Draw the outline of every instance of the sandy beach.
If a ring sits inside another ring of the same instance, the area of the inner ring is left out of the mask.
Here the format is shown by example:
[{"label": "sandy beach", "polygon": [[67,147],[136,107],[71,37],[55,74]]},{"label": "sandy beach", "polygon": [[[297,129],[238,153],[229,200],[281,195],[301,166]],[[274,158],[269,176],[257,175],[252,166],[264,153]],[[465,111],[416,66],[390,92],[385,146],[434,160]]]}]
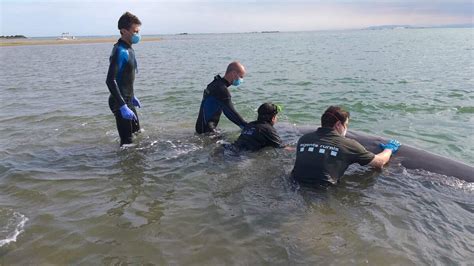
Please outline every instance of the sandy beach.
[{"label": "sandy beach", "polygon": [[[79,37],[75,39],[62,40],[56,39],[24,39],[20,38],[16,39],[0,39],[0,47],[13,46],[37,45],[57,45],[80,44],[103,43],[114,43],[119,39],[118,35],[117,37],[113,37],[83,38]],[[141,41],[143,42],[154,41],[158,41],[162,38],[154,37],[148,37],[144,36]]]}]

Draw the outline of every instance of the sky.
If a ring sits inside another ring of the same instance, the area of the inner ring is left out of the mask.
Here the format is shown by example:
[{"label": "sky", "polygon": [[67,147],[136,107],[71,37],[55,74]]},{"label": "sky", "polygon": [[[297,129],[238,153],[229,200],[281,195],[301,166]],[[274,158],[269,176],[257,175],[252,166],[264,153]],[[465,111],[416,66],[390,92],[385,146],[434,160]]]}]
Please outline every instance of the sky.
[{"label": "sky", "polygon": [[117,22],[122,13],[128,11],[138,16],[142,22],[141,33],[145,35],[152,34],[199,33],[221,33],[267,31],[305,31],[355,29],[381,25],[397,25],[434,26],[450,24],[473,24],[474,0],[304,0],[252,0],[235,1],[231,0],[113,0],[0,0],[0,35],[24,35],[28,37],[58,36],[64,31],[76,36],[118,35]]}]

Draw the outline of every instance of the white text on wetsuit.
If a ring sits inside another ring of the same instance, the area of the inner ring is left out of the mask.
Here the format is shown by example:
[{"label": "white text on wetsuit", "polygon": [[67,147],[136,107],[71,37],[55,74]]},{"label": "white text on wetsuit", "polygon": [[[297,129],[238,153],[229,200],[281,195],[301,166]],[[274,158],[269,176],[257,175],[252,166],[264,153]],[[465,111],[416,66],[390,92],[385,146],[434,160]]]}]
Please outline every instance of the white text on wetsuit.
[{"label": "white text on wetsuit", "polygon": [[[320,144],[322,145],[316,144],[300,144],[299,147],[299,152],[305,152],[305,151],[309,152],[313,152],[316,150],[319,154],[323,154],[327,151],[325,150],[329,150],[331,151],[330,155],[333,156],[337,156],[339,149],[340,148],[336,147],[327,145]],[[315,148],[319,148],[319,150],[318,150]]]}]

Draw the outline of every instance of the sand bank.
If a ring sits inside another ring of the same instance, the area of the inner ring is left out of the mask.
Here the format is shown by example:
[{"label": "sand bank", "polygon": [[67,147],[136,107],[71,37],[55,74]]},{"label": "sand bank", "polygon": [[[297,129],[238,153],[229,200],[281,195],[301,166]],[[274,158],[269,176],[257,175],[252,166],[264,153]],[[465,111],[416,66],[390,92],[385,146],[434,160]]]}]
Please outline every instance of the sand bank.
[{"label": "sand bank", "polygon": [[[82,44],[105,43],[109,43],[113,44],[117,41],[119,37],[90,38],[80,38],[75,39],[64,40],[50,39],[0,39],[0,47],[11,46],[39,45],[59,45],[78,44]],[[155,37],[148,37],[144,36],[146,37],[142,37],[142,42],[157,41],[161,40],[161,38]]]}]

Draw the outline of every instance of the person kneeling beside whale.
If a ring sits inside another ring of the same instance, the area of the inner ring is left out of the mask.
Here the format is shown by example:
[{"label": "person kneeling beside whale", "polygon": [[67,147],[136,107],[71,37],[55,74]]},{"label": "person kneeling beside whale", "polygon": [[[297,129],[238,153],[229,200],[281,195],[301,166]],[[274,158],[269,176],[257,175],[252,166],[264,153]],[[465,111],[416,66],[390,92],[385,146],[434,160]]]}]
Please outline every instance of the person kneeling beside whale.
[{"label": "person kneeling beside whale", "polygon": [[321,117],[321,127],[314,132],[303,135],[298,141],[296,148],[296,158],[294,167],[292,171],[292,177],[299,183],[303,185],[320,185],[325,186],[333,184],[337,184],[350,164],[357,163],[361,165],[368,165],[380,169],[388,162],[392,154],[396,153],[401,145],[397,140],[391,140],[385,144],[379,144],[383,151],[377,154],[367,151],[359,142],[345,137],[347,132],[350,113],[337,106],[330,106]]},{"label": "person kneeling beside whale", "polygon": [[274,127],[273,126],[277,121],[279,112],[281,112],[281,107],[272,103],[263,103],[258,109],[258,115],[257,120],[249,123],[243,128],[239,137],[232,145],[235,148],[240,151],[244,150],[247,151],[257,151],[265,147],[286,148]]}]

